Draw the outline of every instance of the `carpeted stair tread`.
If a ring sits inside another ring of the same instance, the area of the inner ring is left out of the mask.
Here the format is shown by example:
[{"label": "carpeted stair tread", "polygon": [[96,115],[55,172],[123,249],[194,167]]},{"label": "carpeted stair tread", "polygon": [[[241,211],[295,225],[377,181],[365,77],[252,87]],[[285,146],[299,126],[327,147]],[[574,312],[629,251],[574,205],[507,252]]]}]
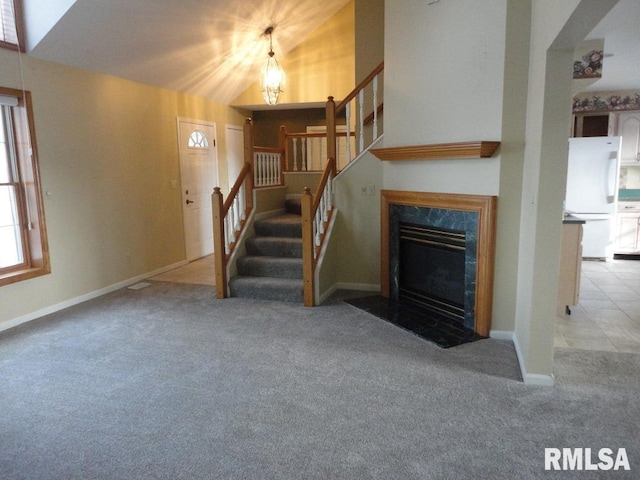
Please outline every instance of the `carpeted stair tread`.
[{"label": "carpeted stair tread", "polygon": [[233,297],[238,297],[291,302],[300,303],[304,302],[303,283],[302,279],[277,278],[269,277],[256,277],[238,276],[231,279],[229,283],[230,290]]},{"label": "carpeted stair tread", "polygon": [[301,238],[278,237],[254,237],[248,239],[246,245],[248,255],[259,255],[277,257],[302,258],[302,242]]},{"label": "carpeted stair tread", "polygon": [[237,262],[238,272],[240,276],[274,277],[300,279],[302,278],[302,258],[271,257],[267,256],[256,256],[250,255],[239,258]]},{"label": "carpeted stair tread", "polygon": [[229,281],[229,285],[231,296],[249,298],[285,301],[300,303],[304,302],[303,287],[302,238],[302,225],[298,202],[294,199],[285,203],[285,213],[259,220],[254,223],[255,237],[247,239],[246,246],[247,255],[237,259],[238,275]]},{"label": "carpeted stair tread", "polygon": [[256,221],[254,225],[256,236],[281,237],[290,237],[301,238],[302,234],[302,223],[300,215],[287,213]]}]

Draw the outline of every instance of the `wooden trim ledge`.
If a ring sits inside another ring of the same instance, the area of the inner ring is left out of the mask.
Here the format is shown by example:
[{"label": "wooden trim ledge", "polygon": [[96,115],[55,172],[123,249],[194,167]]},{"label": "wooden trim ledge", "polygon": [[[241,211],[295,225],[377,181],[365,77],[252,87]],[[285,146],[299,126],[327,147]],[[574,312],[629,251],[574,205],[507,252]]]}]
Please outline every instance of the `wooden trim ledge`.
[{"label": "wooden trim ledge", "polygon": [[499,147],[501,142],[491,141],[473,141],[469,142],[446,143],[415,146],[389,147],[373,149],[371,151],[376,157],[383,161],[420,160],[448,159],[477,158],[488,158],[492,156]]}]

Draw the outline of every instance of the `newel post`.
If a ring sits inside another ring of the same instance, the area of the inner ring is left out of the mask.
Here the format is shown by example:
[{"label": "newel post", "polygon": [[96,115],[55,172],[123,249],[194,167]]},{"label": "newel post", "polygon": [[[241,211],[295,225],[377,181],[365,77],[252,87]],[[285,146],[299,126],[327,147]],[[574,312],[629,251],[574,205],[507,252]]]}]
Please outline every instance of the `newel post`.
[{"label": "newel post", "polygon": [[215,187],[211,197],[212,203],[213,229],[214,253],[215,282],[216,286],[216,294],[217,298],[227,298],[226,254],[225,247],[225,237],[224,216],[223,207],[224,203],[222,194],[219,187]]},{"label": "newel post", "polygon": [[302,234],[303,266],[303,281],[304,305],[309,307],[314,306],[314,246],[313,223],[313,214],[312,210],[313,198],[309,188],[305,187],[301,200]]},{"label": "newel post", "polygon": [[327,145],[327,158],[337,158],[336,153],[337,149],[336,126],[336,107],[333,96],[329,96],[326,105],[326,123]]}]

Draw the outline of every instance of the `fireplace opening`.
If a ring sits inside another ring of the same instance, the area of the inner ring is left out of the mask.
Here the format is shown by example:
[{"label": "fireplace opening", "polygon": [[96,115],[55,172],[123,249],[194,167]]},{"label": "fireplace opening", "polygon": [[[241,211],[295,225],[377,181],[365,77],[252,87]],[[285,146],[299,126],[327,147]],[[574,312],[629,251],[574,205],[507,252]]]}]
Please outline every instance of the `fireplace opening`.
[{"label": "fireplace opening", "polygon": [[398,285],[398,300],[412,302],[428,310],[463,324],[465,316],[465,266],[466,232],[436,227],[400,222],[398,226],[399,230]]}]

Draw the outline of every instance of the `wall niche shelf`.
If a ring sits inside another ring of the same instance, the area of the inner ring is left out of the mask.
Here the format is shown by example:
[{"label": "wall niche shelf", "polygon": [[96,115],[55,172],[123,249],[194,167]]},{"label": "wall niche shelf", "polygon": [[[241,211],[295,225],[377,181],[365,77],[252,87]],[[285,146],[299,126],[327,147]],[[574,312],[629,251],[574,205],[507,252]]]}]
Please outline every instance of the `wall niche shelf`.
[{"label": "wall niche shelf", "polygon": [[415,146],[388,147],[373,149],[371,151],[376,157],[383,161],[422,160],[451,159],[488,158],[493,155],[500,145],[500,142],[490,141],[472,141],[470,142],[444,143]]}]

